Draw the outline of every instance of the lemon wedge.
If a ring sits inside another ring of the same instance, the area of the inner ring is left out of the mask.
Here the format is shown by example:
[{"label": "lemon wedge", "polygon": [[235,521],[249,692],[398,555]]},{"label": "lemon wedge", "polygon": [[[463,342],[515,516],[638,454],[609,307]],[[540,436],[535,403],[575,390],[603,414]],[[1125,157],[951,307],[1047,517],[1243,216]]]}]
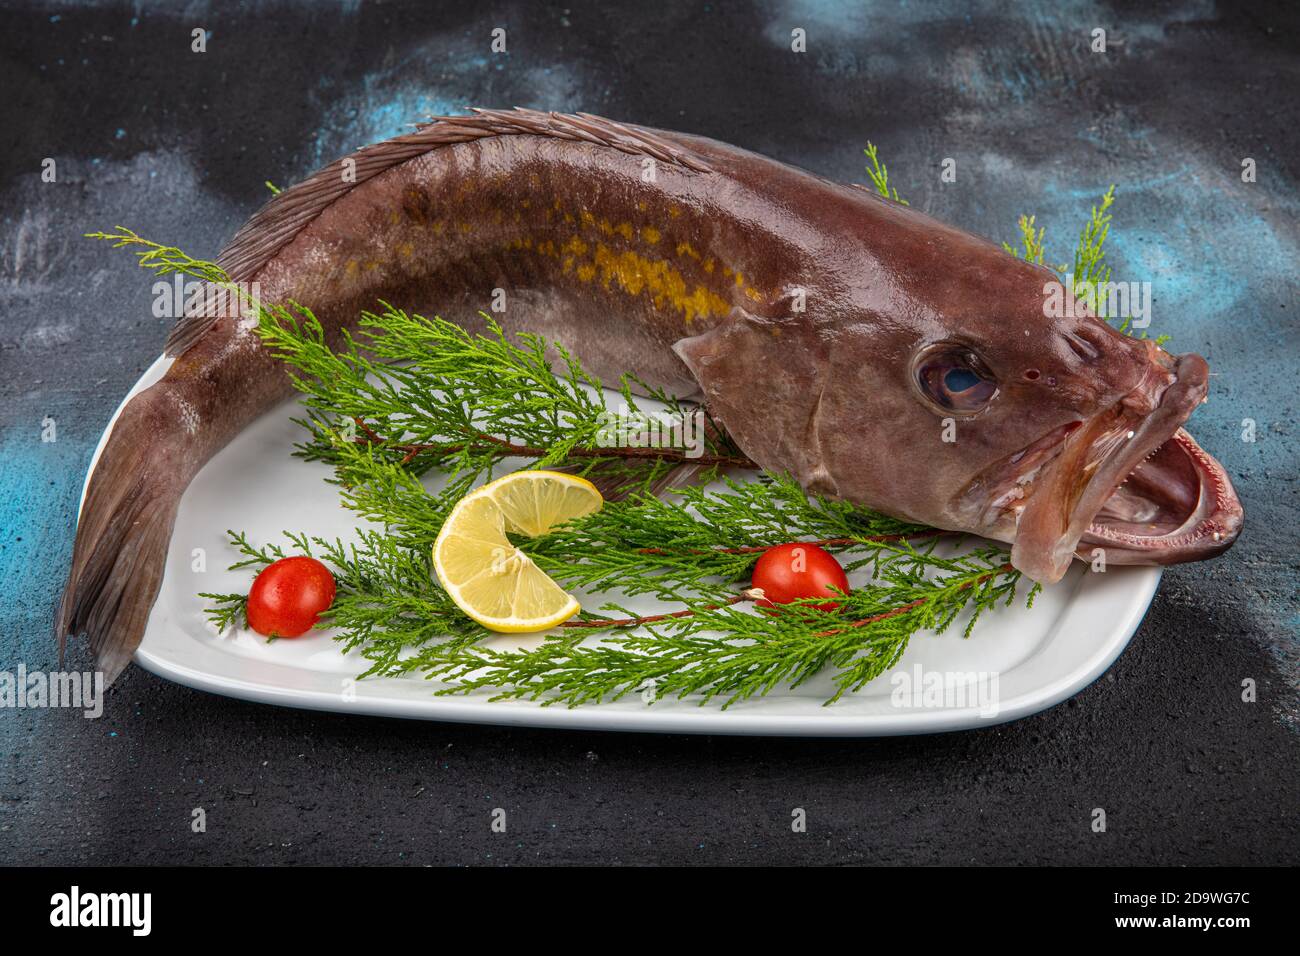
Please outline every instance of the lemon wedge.
[{"label": "lemon wedge", "polygon": [[534,632],[553,627],[577,614],[580,604],[535,565],[531,559],[508,540],[507,532],[536,537],[562,524],[599,511],[604,501],[598,489],[584,478],[557,472],[534,470],[511,473],[474,491],[457,503],[446,520],[433,546],[432,559],[437,578],[457,606],[475,621],[492,630],[502,632]]}]

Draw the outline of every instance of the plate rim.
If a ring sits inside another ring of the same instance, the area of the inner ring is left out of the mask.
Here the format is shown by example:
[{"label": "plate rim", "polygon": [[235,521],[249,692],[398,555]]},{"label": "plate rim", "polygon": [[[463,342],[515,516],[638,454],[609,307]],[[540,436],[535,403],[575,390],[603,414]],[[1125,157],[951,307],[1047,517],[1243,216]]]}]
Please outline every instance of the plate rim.
[{"label": "plate rim", "polygon": [[[543,706],[529,701],[488,702],[489,694],[463,698],[437,697],[415,700],[359,694],[355,701],[345,702],[339,694],[262,684],[198,669],[150,650],[148,632],[133,656],[136,663],[155,675],[195,689],[251,702],[336,713],[515,727],[653,733],[817,737],[867,737],[930,734],[997,726],[1045,711],[1076,695],[1104,674],[1129,644],[1154,599],[1163,573],[1160,567],[1123,568],[1121,572],[1139,579],[1120,623],[1082,666],[1059,680],[1042,685],[1041,694],[1026,693],[1000,704],[996,717],[981,716],[972,708],[924,709],[897,714],[837,716],[829,709],[823,715],[746,713],[707,705],[690,710],[669,712],[648,706],[641,710],[612,710],[597,703],[571,708],[560,705]],[[161,354],[141,375],[111,415],[92,454],[83,483],[77,523],[89,483],[105,445],[126,403],[163,376],[174,360]],[[393,678],[375,678],[356,684],[374,688]]]}]

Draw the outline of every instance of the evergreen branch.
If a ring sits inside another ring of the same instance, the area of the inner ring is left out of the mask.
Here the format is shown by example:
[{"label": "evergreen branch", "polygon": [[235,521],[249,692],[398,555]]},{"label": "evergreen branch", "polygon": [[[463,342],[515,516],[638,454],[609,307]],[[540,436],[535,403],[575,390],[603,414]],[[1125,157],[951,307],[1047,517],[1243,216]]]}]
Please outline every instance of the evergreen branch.
[{"label": "evergreen branch", "polygon": [[305,458],[330,462],[355,499],[367,498],[366,511],[382,516],[381,496],[391,482],[369,494],[376,460],[421,474],[436,468],[468,481],[486,475],[508,458],[534,458],[531,467],[568,468],[582,475],[601,478],[607,488],[650,490],[680,467],[698,468],[704,481],[723,467],[753,467],[724,434],[706,424],[690,447],[682,436],[659,434],[655,444],[630,446],[607,440],[613,424],[626,433],[661,419],[640,406],[630,390],[634,384],[669,405],[665,415],[682,422],[698,410],[627,379],[621,383],[622,409],[610,410],[599,382],[564,350],[528,333],[509,338],[491,316],[483,314],[483,331],[471,332],[446,320],[410,314],[384,304],[381,313],[363,313],[358,332],[331,348],[316,317],[300,305],[265,310],[259,332],[270,349],[289,366],[293,382],[302,394],[309,439],[296,452]]},{"label": "evergreen branch", "polygon": [[869,141],[864,151],[871,163],[866,169],[868,175],[878,193],[882,196],[904,205],[909,205],[906,201],[901,199],[896,189],[891,188],[888,178],[888,171],[886,165],[879,159],[877,147]]},{"label": "evergreen branch", "polygon": [[[478,641],[492,634],[466,617],[435,582],[428,553],[420,554],[400,546],[389,536],[372,529],[361,529],[352,543],[284,532],[289,548],[273,543],[255,546],[244,533],[227,531],[230,544],[243,557],[230,568],[258,570],[292,553],[314,557],[330,566],[337,592],[332,607],[321,615],[317,628],[337,628],[344,651],[361,646],[373,664],[361,677],[394,668],[406,649],[436,640],[453,643]],[[202,594],[213,603],[205,612],[218,629],[246,624],[246,594]]]},{"label": "evergreen branch", "polygon": [[229,276],[214,262],[196,259],[176,247],[162,245],[143,238],[133,231],[117,225],[114,232],[100,232],[86,233],[83,237],[111,242],[113,248],[131,247],[139,265],[159,275],[184,274],[200,280],[221,284],[229,283]]},{"label": "evergreen branch", "polygon": [[[1132,336],[1131,317],[1106,315],[1106,297],[1096,294],[1110,282],[1112,271],[1107,262],[1105,244],[1111,226],[1115,187],[1113,183],[1102,196],[1098,204],[1092,207],[1077,241],[1071,265],[1050,266],[1054,271],[1071,279],[1071,293],[1080,301],[1089,303],[1098,319],[1114,324],[1113,320],[1118,318],[1117,331]],[[1022,215],[1017,222],[1022,237],[1020,250],[1003,241],[1002,247],[1011,256],[1044,265],[1044,228],[1035,228],[1035,217]],[[1161,335],[1154,341],[1162,346],[1171,336]],[[1144,330],[1139,337],[1147,338]]]},{"label": "evergreen branch", "polygon": [[[1106,255],[1104,244],[1109,232],[1112,215],[1109,210],[1113,204],[1115,186],[1111,185],[1101,199],[1099,205],[1091,207],[1090,215],[1081,232],[1074,254],[1072,272],[1075,295],[1083,297],[1089,289],[1094,289],[1110,280],[1111,270],[1105,261]],[[1098,317],[1108,318],[1099,312]]]},{"label": "evergreen branch", "polygon": [[716,610],[744,602],[762,599],[763,593],[762,588],[751,588],[720,603],[704,605],[699,608],[688,608],[672,612],[667,612],[641,616],[632,616],[616,619],[591,617],[563,622],[560,626],[564,628],[599,629],[621,629],[641,626],[693,616],[702,610]]},{"label": "evergreen branch", "polygon": [[198,596],[209,600],[210,606],[205,609],[205,614],[211,623],[215,625],[219,633],[225,631],[228,627],[235,628],[246,626],[247,595],[239,593],[219,593],[199,592]]},{"label": "evergreen branch", "polygon": [[[1109,322],[1115,317],[1105,315],[1105,306],[1093,292],[1110,281],[1111,268],[1106,262],[1105,242],[1108,237],[1112,216],[1109,210],[1113,204],[1115,188],[1113,183],[1102,196],[1098,205],[1091,207],[1089,218],[1082,228],[1074,253],[1072,265],[1049,266],[1059,274],[1072,276],[1072,292],[1077,298],[1093,302],[1097,318]],[[1036,216],[1022,214],[1017,221],[1020,238],[1020,248],[1003,241],[1001,246],[1010,256],[1041,265],[1045,264],[1045,227],[1036,227]],[[889,184],[887,167],[879,158],[877,147],[869,142],[865,152],[872,163],[866,170],[877,192],[884,197],[906,204]],[[1119,316],[1118,331],[1131,335],[1131,318]],[[1154,341],[1162,346],[1171,336],[1161,335]]]},{"label": "evergreen branch", "polygon": [[742,483],[728,480],[717,490],[693,486],[673,490],[666,498],[643,494],[607,504],[600,512],[520,545],[544,571],[567,585],[590,591],[617,590],[626,595],[650,594],[665,602],[714,601],[728,599],[736,582],[747,580],[759,555],[774,545],[801,539],[846,554],[845,566],[850,572],[894,556],[902,549],[913,549],[908,539],[927,540],[927,554],[943,533],[840,502],[809,495],[789,476],[764,476],[763,480]]},{"label": "evergreen branch", "polygon": [[[961,534],[940,529],[927,529],[913,534],[892,534],[874,535],[863,539],[847,538],[831,538],[807,540],[801,539],[801,543],[810,544],[825,549],[846,548],[865,543],[896,543],[902,541]],[[776,544],[760,545],[733,547],[719,547],[690,552],[697,554],[737,554],[760,555]],[[644,555],[666,555],[676,553],[669,548],[644,548],[637,551]]]},{"label": "evergreen branch", "polygon": [[[1020,251],[1004,241],[1002,245],[1003,249],[1011,255],[1040,265],[1044,265],[1044,240],[1045,228],[1040,227],[1035,230],[1036,217],[1032,216],[1021,215],[1017,222],[1021,235],[1021,247]],[[1065,267],[1053,267],[1059,272],[1063,271]]]},{"label": "evergreen branch", "polygon": [[914,632],[926,629],[944,632],[964,610],[972,613],[968,629],[984,610],[1014,600],[1020,573],[1005,568],[1005,554],[997,549],[984,549],[943,562],[944,572],[932,582],[924,576],[930,560],[918,554],[887,567],[882,584],[858,588],[841,598],[839,608],[829,612],[805,603],[781,606],[755,614],[729,606],[693,606],[692,614],[644,625],[642,632],[609,634],[596,645],[568,635],[549,639],[535,649],[514,651],[468,645],[434,645],[401,664],[452,683],[439,694],[461,694],[482,689],[496,690],[493,700],[520,699],[571,706],[618,699],[636,691],[647,695],[647,702],[668,697],[697,696],[701,705],[721,698],[723,708],[783,685],[796,687],[826,667],[836,668],[835,691],[828,704],[858,689],[896,663]]},{"label": "evergreen branch", "polygon": [[[717,455],[695,454],[682,449],[620,446],[586,447],[572,446],[565,451],[569,459],[604,459],[613,458],[658,460],[704,467],[722,467],[757,469],[757,464],[748,458],[734,455]],[[474,434],[468,441],[427,444],[393,442],[383,439],[358,418],[354,420],[366,437],[356,441],[395,449],[404,452],[400,464],[407,464],[420,454],[426,452],[435,452],[441,455],[473,449],[477,445],[491,446],[507,457],[542,458],[551,455],[551,449],[513,443],[506,439],[483,433]]]}]

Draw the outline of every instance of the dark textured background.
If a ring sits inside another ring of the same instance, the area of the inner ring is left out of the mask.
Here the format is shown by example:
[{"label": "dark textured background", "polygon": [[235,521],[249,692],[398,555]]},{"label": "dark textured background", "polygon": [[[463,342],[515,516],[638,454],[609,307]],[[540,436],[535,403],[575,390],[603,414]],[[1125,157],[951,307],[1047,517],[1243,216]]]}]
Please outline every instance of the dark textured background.
[{"label": "dark textured background", "polygon": [[[1011,239],[1020,211],[1047,227],[1049,258],[1065,260],[1089,205],[1110,182],[1119,186],[1111,248],[1117,277],[1155,283],[1155,330],[1208,357],[1216,374],[1211,401],[1192,422],[1197,438],[1229,467],[1248,510],[1247,531],[1225,559],[1170,570],[1135,641],[1106,677],[1064,705],[1012,725],[941,737],[848,741],[693,738],[511,730],[301,713],[208,696],[131,669],[115,688],[99,722],[60,711],[0,711],[0,860],[55,863],[530,863],[534,862],[1277,863],[1297,861],[1297,740],[1296,247],[1300,6],[1288,4],[1143,3],[1135,12],[1081,1],[1034,13],[1004,4],[781,3],[554,7],[531,3],[308,4],[0,4],[0,583],[0,669],[54,667],[49,621],[66,570],[79,489],[92,448],[119,399],[158,352],[166,330],[149,313],[149,285],[125,257],[77,237],[119,223],[208,257],[266,197],[264,179],[286,185],[339,154],[429,114],[477,104],[579,110],[726,139],[841,180],[862,180],[862,146],[875,140],[912,205],[994,238]],[[509,836],[489,834],[488,812],[499,805],[511,814]],[[508,55],[488,52],[492,27],[508,28]],[[1092,28],[1109,29],[1109,53],[1087,51]],[[941,158],[958,159],[958,183],[939,183]],[[789,30],[807,29],[809,53],[789,52]],[[809,833],[789,832],[793,806],[807,808]],[[190,53],[192,28],[210,30],[207,54]],[[190,833],[190,810],[208,809],[208,833]],[[58,160],[59,182],[39,182],[42,158]],[[1258,183],[1240,182],[1241,158],[1257,159]],[[1089,812],[1105,807],[1109,832],[1092,834]],[[58,442],[39,442],[44,417],[58,421]],[[1259,682],[1259,702],[1240,702],[1245,677]],[[1245,417],[1259,422],[1258,442],[1240,440]]]}]

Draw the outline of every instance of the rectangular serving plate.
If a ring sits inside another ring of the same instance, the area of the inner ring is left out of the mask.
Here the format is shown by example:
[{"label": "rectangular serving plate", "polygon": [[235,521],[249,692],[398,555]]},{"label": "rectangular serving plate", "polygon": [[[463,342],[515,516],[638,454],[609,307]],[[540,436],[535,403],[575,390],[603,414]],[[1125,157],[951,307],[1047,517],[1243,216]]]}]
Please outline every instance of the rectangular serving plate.
[{"label": "rectangular serving plate", "polygon": [[[280,542],[284,530],[347,539],[360,524],[341,504],[326,466],[290,457],[289,450],[302,437],[294,401],[263,416],[208,462],[182,498],[160,592],[134,660],[159,676],[216,694],[277,705],[348,713],[503,725],[642,732],[812,736],[874,736],[941,732],[990,726],[1038,712],[1072,696],[1100,676],[1124,649],[1153,599],[1161,575],[1158,568],[1116,568],[1093,574],[1078,561],[1061,582],[1045,589],[1028,610],[1021,594],[1013,605],[984,613],[972,638],[962,638],[961,619],[946,634],[918,633],[896,666],[858,692],[825,707],[833,688],[829,675],[730,706],[669,698],[647,705],[637,693],[616,701],[574,708],[523,701],[492,701],[490,692],[436,697],[443,684],[415,677],[355,679],[368,665],[357,652],[345,654],[327,631],[270,643],[247,629],[219,634],[206,618],[200,592],[246,591],[250,573],[225,571],[232,557],[225,529],[245,530],[255,543]],[[140,379],[122,403],[160,378],[171,361],[160,357]],[[492,638],[497,647],[537,644],[542,635]],[[651,599],[629,599],[626,603],[641,614],[663,609]],[[92,459],[92,471],[113,424],[111,420]],[[606,599],[577,594],[587,607]]]}]

